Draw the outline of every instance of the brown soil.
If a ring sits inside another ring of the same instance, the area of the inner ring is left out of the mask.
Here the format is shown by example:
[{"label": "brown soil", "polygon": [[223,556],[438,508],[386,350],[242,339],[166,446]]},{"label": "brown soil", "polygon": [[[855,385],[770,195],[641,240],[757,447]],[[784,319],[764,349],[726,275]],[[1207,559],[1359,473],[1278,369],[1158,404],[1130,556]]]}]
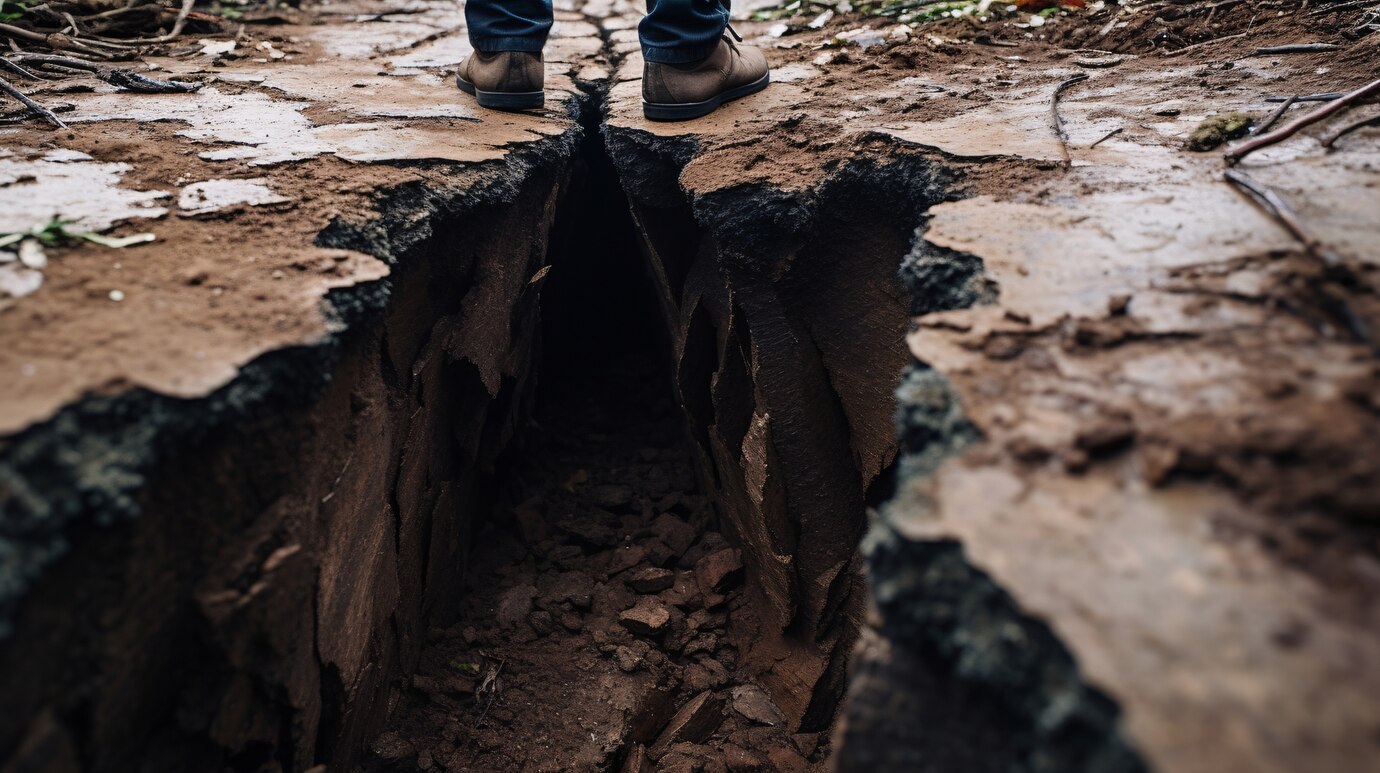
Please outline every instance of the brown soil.
[{"label": "brown soil", "polygon": [[[365,771],[443,770],[455,771],[539,771],[617,769],[629,756],[646,755],[664,770],[815,770],[828,750],[822,733],[791,734],[777,708],[743,668],[729,631],[751,626],[740,556],[715,529],[715,510],[698,489],[678,412],[664,392],[665,380],[654,355],[544,387],[548,400],[538,425],[528,429],[510,474],[513,501],[476,537],[457,624],[432,632],[417,675],[408,680],[387,732],[375,741]],[[687,728],[676,710],[694,711]]]}]

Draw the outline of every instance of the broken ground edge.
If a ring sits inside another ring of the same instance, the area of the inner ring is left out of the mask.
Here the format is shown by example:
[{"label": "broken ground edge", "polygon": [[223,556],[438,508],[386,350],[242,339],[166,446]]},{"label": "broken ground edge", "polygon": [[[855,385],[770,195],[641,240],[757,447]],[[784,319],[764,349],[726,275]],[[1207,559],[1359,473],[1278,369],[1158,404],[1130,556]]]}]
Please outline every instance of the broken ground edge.
[{"label": "broken ground edge", "polygon": [[[139,516],[138,492],[145,483],[145,473],[162,460],[224,426],[306,403],[328,380],[353,328],[377,317],[390,301],[391,279],[328,290],[323,307],[329,322],[327,334],[312,344],[267,353],[242,366],[234,379],[202,399],[184,400],[138,389],[114,395],[91,395],[11,437],[0,439],[0,620],[0,641],[12,634],[14,617],[27,591],[89,525],[104,527]],[[568,161],[578,140],[574,131],[514,148],[502,162],[484,165],[493,169],[482,185],[455,189],[412,182],[381,194],[374,205],[380,217],[360,224],[334,220],[318,235],[317,246],[361,251],[396,266],[429,237],[432,219],[416,222],[401,213],[424,208],[439,217],[454,217],[478,206],[510,202],[534,166]]]},{"label": "broken ground edge", "polygon": [[[921,484],[947,460],[982,442],[981,432],[965,416],[959,397],[945,377],[925,364],[912,360],[896,391],[896,426],[902,445],[896,494],[873,522],[863,543],[876,613],[851,666],[849,698],[838,736],[837,768],[841,773],[915,767],[993,771],[1141,773],[1149,769],[1120,723],[1120,709],[1111,698],[1085,681],[1072,655],[1044,622],[1025,613],[1011,596],[966,559],[962,544],[953,540],[912,540],[892,524],[898,513],[930,507]],[[900,272],[912,294],[912,313],[918,315],[993,302],[999,290],[984,274],[982,258],[930,245],[920,228]]]},{"label": "broken ground edge", "polygon": [[[271,426],[295,415],[316,412],[321,397],[349,389],[357,374],[361,353],[373,352],[385,322],[400,302],[394,298],[417,269],[454,246],[455,225],[476,214],[528,202],[524,207],[546,200],[546,212],[534,211],[534,224],[552,216],[552,192],[564,189],[581,131],[574,127],[562,134],[512,148],[503,160],[463,167],[453,164],[414,164],[431,172],[425,179],[380,192],[375,199],[376,216],[364,222],[331,221],[317,236],[316,246],[368,251],[396,268],[387,279],[332,291],[325,300],[328,333],[312,343],[269,352],[242,367],[231,381],[204,398],[184,401],[140,389],[116,395],[91,396],[65,408],[52,418],[0,443],[0,491],[5,492],[0,519],[0,552],[4,573],[0,580],[0,619],[9,634],[0,640],[5,668],[26,668],[21,652],[56,659],[57,665],[28,664],[33,675],[61,668],[62,678],[46,685],[29,684],[25,706],[0,727],[0,748],[21,766],[35,754],[76,751],[94,769],[117,769],[123,757],[102,745],[114,739],[102,718],[103,735],[86,738],[89,723],[99,718],[85,714],[103,709],[85,704],[98,699],[108,708],[113,695],[138,700],[126,708],[135,715],[149,707],[136,675],[150,664],[125,665],[121,658],[144,649],[124,638],[107,652],[103,631],[126,626],[122,610],[156,618],[143,635],[165,636],[171,624],[178,637],[209,645],[199,674],[212,685],[187,684],[185,690],[218,689],[213,680],[230,678],[220,710],[233,706],[239,689],[239,710],[263,708],[262,700],[277,701],[293,725],[269,732],[280,747],[273,755],[304,770],[319,755],[347,765],[355,747],[362,745],[378,719],[378,687],[386,687],[407,665],[422,632],[413,629],[418,618],[428,616],[427,610],[396,611],[377,620],[395,631],[338,631],[341,637],[361,634],[369,640],[347,643],[368,649],[367,674],[343,674],[325,650],[327,642],[313,642],[314,623],[305,636],[280,627],[257,631],[269,637],[246,664],[243,637],[254,632],[254,623],[235,622],[239,630],[227,630],[228,618],[191,623],[199,614],[211,614],[215,604],[226,605],[206,593],[216,578],[194,577],[197,585],[173,588],[174,606],[138,612],[144,591],[136,587],[118,593],[120,606],[92,606],[114,587],[139,579],[121,577],[129,557],[120,552],[140,547],[121,535],[136,530],[108,527],[139,522],[148,506],[167,511],[167,497],[155,497],[156,480],[171,478],[178,491],[185,485],[193,496],[178,526],[196,528],[195,497],[214,493],[178,476],[196,449],[240,447],[246,453],[242,440],[225,442],[228,437],[242,437],[249,428]],[[385,491],[387,500],[374,503],[391,525],[384,538],[392,550],[415,550],[419,517],[424,539],[433,502],[420,502],[426,511],[416,515],[404,511],[409,503],[400,495]],[[251,548],[245,570],[267,573],[284,564],[295,577],[317,558],[303,562],[290,556],[301,546],[284,544],[271,555],[253,556],[265,545],[271,547],[291,534],[272,535],[265,544],[259,522],[253,531],[227,550]],[[509,394],[523,386],[505,377],[500,391],[478,415],[460,414],[461,421],[484,420],[483,441],[506,443],[513,418],[487,415],[523,410],[522,396]],[[396,566],[404,591],[420,581],[442,588],[447,581],[434,575],[439,571],[462,572],[463,561],[446,570],[427,564],[428,545],[422,545],[421,566]],[[19,617],[30,596],[52,605],[57,598],[75,602],[68,610],[45,609],[42,616],[63,615],[61,625],[20,625]],[[325,603],[316,590],[305,604],[283,610],[281,595],[257,612],[261,628],[269,615],[286,613],[308,621],[327,612],[311,605]],[[274,652],[285,636],[294,642],[306,642],[321,660],[308,674],[292,671],[287,652]],[[440,514],[474,493],[471,475],[453,486],[442,483],[435,505]],[[380,460],[391,477],[412,475],[431,462],[409,453],[406,458]],[[256,740],[248,746],[226,746],[223,754],[256,756],[265,752]],[[304,683],[317,708],[303,723],[300,706]],[[390,378],[412,392],[413,375],[384,373],[385,385]],[[392,434],[405,439],[416,430],[404,416]],[[513,312],[535,313],[535,307],[524,292]],[[155,558],[140,571],[156,578],[163,569]],[[124,736],[119,745],[138,749],[147,739]],[[221,561],[226,557],[189,554],[183,561]],[[438,533],[449,533],[449,551],[462,536],[447,526]],[[164,663],[163,668],[169,675],[192,664]],[[447,341],[436,341],[425,350],[446,352]],[[221,525],[209,523],[209,534],[196,540],[213,539]],[[350,583],[350,576],[332,580],[338,600],[340,583]],[[96,684],[106,685],[89,699],[82,696]],[[245,602],[254,596],[255,588],[240,588]],[[464,296],[465,286],[446,291],[449,296]],[[483,376],[472,367],[464,371],[477,382]],[[204,566],[202,572],[226,568],[217,563]],[[203,697],[215,712],[215,693]],[[534,183],[543,188],[537,200],[530,189]],[[378,642],[394,634],[399,640],[390,645]],[[362,685],[367,694],[362,701],[354,700]],[[369,482],[366,494],[376,490],[377,482]],[[254,722],[261,726],[273,720],[262,717]],[[155,556],[169,547],[154,545]],[[480,436],[460,442],[480,444]],[[352,363],[355,371],[337,374]],[[89,629],[94,640],[76,631]],[[417,382],[416,390],[435,388]],[[416,212],[425,211],[429,217],[416,219]],[[273,502],[261,502],[269,514]],[[545,236],[535,243],[544,251]],[[250,499],[267,493],[250,491]],[[157,717],[133,720],[146,724]],[[247,470],[255,463],[243,458]],[[391,594],[380,591],[386,603]],[[185,754],[201,754],[187,747]],[[75,565],[70,558],[85,557]],[[293,449],[279,449],[291,456]]]},{"label": "broken ground edge", "polygon": [[[726,533],[742,548],[760,620],[736,630],[741,650],[793,724],[803,730],[825,729],[836,717],[866,597],[861,556],[855,551],[865,528],[867,494],[890,478],[896,445],[887,395],[910,355],[897,345],[907,329],[909,295],[895,273],[925,210],[947,197],[960,171],[926,151],[890,144],[876,153],[849,148],[839,160],[816,159],[824,165],[806,188],[789,190],[753,181],[706,191],[688,190],[681,172],[704,151],[694,137],[659,137],[638,129],[605,124],[606,144],[631,205],[650,272],[660,295],[672,344],[677,396],[691,427],[702,485],[715,493]],[[774,673],[774,654],[792,652],[793,674]]]}]

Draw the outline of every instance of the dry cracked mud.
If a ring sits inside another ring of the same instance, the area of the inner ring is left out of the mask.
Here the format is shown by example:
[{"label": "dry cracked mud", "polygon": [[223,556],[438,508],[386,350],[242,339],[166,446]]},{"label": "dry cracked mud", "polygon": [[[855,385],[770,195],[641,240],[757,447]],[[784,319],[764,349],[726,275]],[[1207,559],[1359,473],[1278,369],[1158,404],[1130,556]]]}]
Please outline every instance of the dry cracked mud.
[{"label": "dry cracked mud", "polygon": [[[35,94],[68,105],[69,131],[0,125],[0,232],[24,230],[58,216],[115,236],[153,232],[150,244],[51,248],[37,291],[0,303],[0,732],[4,770],[857,770],[1076,771],[1369,770],[1380,760],[1380,483],[1380,360],[1356,330],[1380,331],[1378,134],[1365,129],[1323,149],[1317,127],[1248,157],[1236,169],[1282,195],[1343,268],[1328,270],[1291,233],[1223,179],[1222,155],[1183,149],[1198,123],[1225,112],[1270,113],[1269,97],[1353,89],[1374,78],[1376,36],[1346,37],[1361,10],[1218,3],[1210,12],[1221,40],[1193,46],[1201,15],[1152,7],[1119,26],[1093,14],[973,34],[960,19],[917,28],[870,49],[830,42],[838,32],[882,22],[844,14],[823,25],[740,23],[773,62],[774,85],[692,124],[650,124],[640,117],[635,5],[624,0],[560,3],[548,60],[548,109],[523,116],[483,112],[451,87],[448,74],[469,48],[454,2],[314,4],[247,31],[230,56],[189,52],[148,61],[158,73],[204,82],[196,94],[140,95],[64,80]],[[1262,46],[1335,41],[1333,50],[1259,55]]]}]

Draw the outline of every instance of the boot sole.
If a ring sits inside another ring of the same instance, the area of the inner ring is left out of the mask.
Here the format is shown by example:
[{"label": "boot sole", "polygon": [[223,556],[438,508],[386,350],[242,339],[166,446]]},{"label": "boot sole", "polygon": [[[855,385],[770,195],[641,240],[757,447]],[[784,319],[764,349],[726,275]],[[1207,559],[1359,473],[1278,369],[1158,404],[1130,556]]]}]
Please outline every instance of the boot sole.
[{"label": "boot sole", "polygon": [[502,92],[486,91],[478,89],[472,84],[457,75],[456,82],[459,89],[467,93],[475,96],[480,106],[491,109],[506,111],[515,111],[542,108],[544,104],[544,90],[529,92]]},{"label": "boot sole", "polygon": [[770,82],[769,71],[756,81],[723,92],[708,100],[692,103],[659,103],[643,102],[644,115],[647,119],[655,121],[684,121],[707,115],[726,103],[765,89]]}]

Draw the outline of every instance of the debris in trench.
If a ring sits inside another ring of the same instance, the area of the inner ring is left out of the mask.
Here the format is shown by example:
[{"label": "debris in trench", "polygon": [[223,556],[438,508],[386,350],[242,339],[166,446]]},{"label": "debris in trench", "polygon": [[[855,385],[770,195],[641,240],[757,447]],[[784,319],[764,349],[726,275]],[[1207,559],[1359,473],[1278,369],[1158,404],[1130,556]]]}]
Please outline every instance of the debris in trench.
[{"label": "debris in trench", "polygon": [[768,693],[741,666],[732,626],[742,621],[752,631],[754,613],[744,594],[742,556],[713,527],[713,506],[699,491],[674,407],[635,366],[619,367],[614,378],[630,406],[609,407],[587,393],[540,420],[543,431],[529,430],[512,476],[521,483],[513,506],[479,532],[458,621],[431,634],[419,668],[362,771],[412,770],[426,761],[433,770],[462,771],[699,769],[713,761],[750,762],[757,770],[822,771],[828,745],[816,734],[796,735]]}]

